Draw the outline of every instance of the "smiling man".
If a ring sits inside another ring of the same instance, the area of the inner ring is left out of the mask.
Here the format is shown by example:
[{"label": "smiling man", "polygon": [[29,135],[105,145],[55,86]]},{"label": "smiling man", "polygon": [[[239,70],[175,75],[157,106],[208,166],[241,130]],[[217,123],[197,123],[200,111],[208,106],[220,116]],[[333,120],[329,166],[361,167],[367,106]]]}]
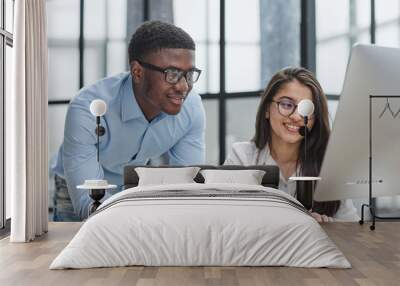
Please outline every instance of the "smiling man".
[{"label": "smiling man", "polygon": [[[83,88],[71,102],[67,114],[63,142],[54,161],[53,170],[56,175],[55,220],[78,220],[87,217],[90,201],[87,192],[76,188],[87,179],[107,179],[109,183],[121,186],[124,165],[145,165],[162,157],[165,163],[171,165],[187,165],[204,163],[205,151],[204,137],[205,115],[200,96],[192,91],[193,84],[198,80],[201,71],[195,67],[195,44],[192,38],[183,30],[171,24],[155,21],[143,23],[133,35],[128,48],[130,72],[103,79],[90,86]],[[101,125],[105,127],[105,135],[100,138],[100,162],[97,162],[96,151],[95,117],[90,113],[89,106],[93,99],[103,99],[107,104],[107,112],[101,119]]]}]

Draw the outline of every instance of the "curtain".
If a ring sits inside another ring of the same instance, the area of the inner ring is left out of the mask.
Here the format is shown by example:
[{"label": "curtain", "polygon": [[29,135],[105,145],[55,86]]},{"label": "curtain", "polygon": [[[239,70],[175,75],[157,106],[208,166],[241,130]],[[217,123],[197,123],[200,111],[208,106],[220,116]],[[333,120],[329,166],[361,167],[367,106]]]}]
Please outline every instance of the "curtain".
[{"label": "curtain", "polygon": [[48,181],[47,174],[48,170],[47,111],[48,93],[47,89],[48,71],[48,61],[46,15],[46,0],[16,0],[14,10],[13,68],[12,81],[12,96],[6,100],[6,187],[11,189],[11,231],[10,242],[27,242],[32,240],[46,232],[48,228]]}]

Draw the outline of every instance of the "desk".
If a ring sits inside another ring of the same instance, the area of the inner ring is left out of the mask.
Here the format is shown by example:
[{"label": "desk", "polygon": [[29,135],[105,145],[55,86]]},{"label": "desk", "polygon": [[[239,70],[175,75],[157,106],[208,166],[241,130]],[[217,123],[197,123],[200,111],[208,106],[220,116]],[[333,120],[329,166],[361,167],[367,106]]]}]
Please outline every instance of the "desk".
[{"label": "desk", "polygon": [[399,285],[400,277],[400,222],[378,222],[376,231],[370,231],[368,223],[362,226],[357,223],[330,223],[322,226],[325,230],[350,261],[354,268],[348,270],[338,269],[314,269],[279,267],[135,267],[108,268],[77,270],[48,270],[50,263],[67,244],[80,227],[81,223],[50,222],[48,234],[31,243],[25,244],[9,244],[8,237],[0,241],[0,286],[13,285],[66,285],[70,286],[81,285],[166,285],[170,286],[187,285],[286,285]]}]

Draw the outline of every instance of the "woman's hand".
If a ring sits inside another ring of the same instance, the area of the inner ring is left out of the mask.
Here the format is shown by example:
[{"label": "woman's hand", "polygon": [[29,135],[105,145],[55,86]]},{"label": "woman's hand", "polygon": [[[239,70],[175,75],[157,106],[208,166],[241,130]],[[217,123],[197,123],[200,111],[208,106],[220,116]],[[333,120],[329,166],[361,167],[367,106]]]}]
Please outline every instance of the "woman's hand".
[{"label": "woman's hand", "polygon": [[331,222],[333,221],[332,217],[329,217],[325,215],[321,215],[321,214],[315,212],[311,212],[311,216],[315,219],[318,221],[316,222],[322,223]]}]

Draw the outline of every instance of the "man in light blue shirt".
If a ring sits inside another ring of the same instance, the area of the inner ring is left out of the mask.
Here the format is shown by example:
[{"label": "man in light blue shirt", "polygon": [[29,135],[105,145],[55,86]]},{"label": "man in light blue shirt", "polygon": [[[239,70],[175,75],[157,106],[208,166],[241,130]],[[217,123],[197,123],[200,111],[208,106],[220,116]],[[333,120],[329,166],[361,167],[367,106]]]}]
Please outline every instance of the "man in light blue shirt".
[{"label": "man in light blue shirt", "polygon": [[[193,83],[197,81],[201,71],[195,67],[195,44],[191,37],[181,29],[173,25],[157,21],[144,23],[133,35],[128,48],[129,56],[130,72],[103,79],[92,85],[82,89],[71,102],[67,113],[63,141],[52,168],[57,176],[65,178],[74,210],[81,220],[88,216],[88,205],[92,202],[86,191],[77,189],[76,186],[81,184],[87,179],[107,179],[109,184],[121,186],[124,165],[146,165],[151,160],[166,154],[169,165],[187,165],[204,163],[205,153],[204,135],[205,121],[204,109],[199,95],[192,91]],[[95,117],[90,113],[89,106],[93,99],[103,99],[107,105],[107,112],[101,119],[101,124],[105,129],[105,135],[100,137],[100,162],[97,162],[96,151],[97,138],[95,132],[96,126]],[[58,220],[66,220],[59,215]]]}]

